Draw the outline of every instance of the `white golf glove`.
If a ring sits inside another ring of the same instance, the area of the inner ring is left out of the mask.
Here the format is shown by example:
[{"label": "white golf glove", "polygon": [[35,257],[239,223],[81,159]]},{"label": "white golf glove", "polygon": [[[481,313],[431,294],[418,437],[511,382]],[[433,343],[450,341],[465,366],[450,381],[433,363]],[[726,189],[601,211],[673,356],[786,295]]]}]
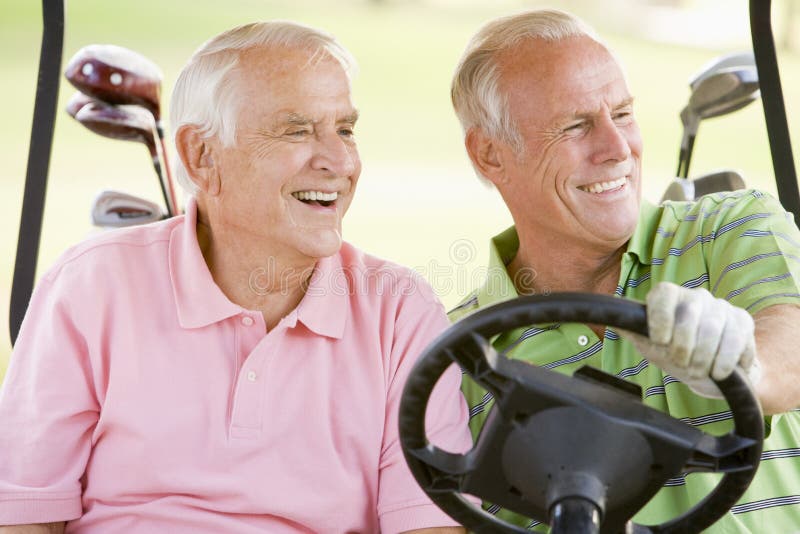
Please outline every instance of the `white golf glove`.
[{"label": "white golf glove", "polygon": [[684,383],[699,395],[712,398],[723,398],[712,379],[721,380],[729,376],[738,364],[754,387],[761,375],[756,355],[753,318],[745,310],[732,305],[725,300],[713,297],[706,289],[690,289],[668,282],[659,282],[647,295],[647,310],[649,338],[626,331],[621,331],[625,338],[632,342],[640,353],[652,363]]}]

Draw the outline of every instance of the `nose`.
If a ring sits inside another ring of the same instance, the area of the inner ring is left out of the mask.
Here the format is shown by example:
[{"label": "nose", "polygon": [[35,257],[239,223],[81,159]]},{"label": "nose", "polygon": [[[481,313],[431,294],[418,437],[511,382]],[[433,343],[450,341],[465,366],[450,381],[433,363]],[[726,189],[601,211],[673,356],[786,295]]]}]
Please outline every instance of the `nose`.
[{"label": "nose", "polygon": [[316,140],[314,150],[311,161],[311,166],[316,170],[322,170],[327,171],[335,176],[347,177],[352,175],[355,171],[359,161],[357,150],[355,144],[352,140],[344,138],[337,132],[320,134]]},{"label": "nose", "polygon": [[614,120],[610,115],[604,115],[597,122],[593,131],[596,143],[596,148],[594,154],[594,163],[600,164],[608,162],[621,162],[627,160],[630,156],[632,151],[627,137],[624,130]]}]

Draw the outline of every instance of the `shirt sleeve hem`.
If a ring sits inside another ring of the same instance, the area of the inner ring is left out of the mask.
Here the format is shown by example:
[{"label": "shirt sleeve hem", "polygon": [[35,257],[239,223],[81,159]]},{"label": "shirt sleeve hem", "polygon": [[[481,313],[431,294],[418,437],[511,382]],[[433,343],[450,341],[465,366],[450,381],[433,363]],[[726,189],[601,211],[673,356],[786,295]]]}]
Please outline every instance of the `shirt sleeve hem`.
[{"label": "shirt sleeve hem", "polygon": [[80,494],[18,494],[0,494],[0,525],[14,525],[48,523],[78,519],[82,514],[82,506]]},{"label": "shirt sleeve hem", "polygon": [[388,534],[395,534],[411,530],[428,528],[460,526],[459,524],[434,504],[419,504],[421,505],[410,506],[382,513],[380,517],[381,532]]}]

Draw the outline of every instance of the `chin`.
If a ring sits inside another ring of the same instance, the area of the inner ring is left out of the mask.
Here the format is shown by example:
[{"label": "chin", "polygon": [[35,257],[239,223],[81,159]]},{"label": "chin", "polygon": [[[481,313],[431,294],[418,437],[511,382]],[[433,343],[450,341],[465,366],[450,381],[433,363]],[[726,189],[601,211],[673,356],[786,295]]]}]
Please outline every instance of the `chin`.
[{"label": "chin", "polygon": [[629,222],[620,224],[614,231],[609,233],[607,237],[608,237],[610,241],[623,241],[627,242],[631,238],[634,233],[636,229],[637,224],[637,220]]},{"label": "chin", "polygon": [[308,236],[300,243],[298,244],[297,249],[306,256],[319,259],[331,256],[339,252],[343,242],[340,231],[331,230],[322,232],[314,232],[314,235]]}]

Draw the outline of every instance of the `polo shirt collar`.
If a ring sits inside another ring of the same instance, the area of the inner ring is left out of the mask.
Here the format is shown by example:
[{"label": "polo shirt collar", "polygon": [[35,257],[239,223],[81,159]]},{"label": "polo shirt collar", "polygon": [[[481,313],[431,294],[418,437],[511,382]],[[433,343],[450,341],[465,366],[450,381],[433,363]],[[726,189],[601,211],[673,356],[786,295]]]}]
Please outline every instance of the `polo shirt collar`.
[{"label": "polo shirt collar", "polygon": [[341,260],[341,255],[338,253],[332,256],[320,259],[316,265],[305,294],[297,308],[287,316],[288,326],[293,326],[298,320],[316,334],[340,340],[343,336],[349,309],[349,295],[353,288],[348,282]]},{"label": "polo shirt collar", "polygon": [[626,255],[635,255],[638,259],[639,263],[648,265],[652,265],[653,254],[654,238],[658,229],[658,224],[661,219],[661,209],[645,200],[642,199],[637,227],[627,246]]},{"label": "polo shirt collar", "polygon": [[196,230],[197,218],[197,206],[196,201],[192,196],[187,203],[183,223],[175,226],[170,236],[169,253],[169,269],[177,310],[179,325],[184,328],[200,328],[223,320],[241,313],[243,308],[231,302],[214,281],[199,247]]},{"label": "polo shirt collar", "polygon": [[478,291],[478,302],[480,307],[516,298],[518,294],[513,282],[508,274],[507,267],[516,254],[519,248],[519,239],[514,225],[491,239],[490,247],[489,267],[485,283]]},{"label": "polo shirt collar", "polygon": [[[488,275],[484,284],[478,291],[477,299],[480,307],[512,299],[518,297],[518,293],[507,271],[507,266],[515,256],[519,248],[519,238],[514,225],[491,239]],[[660,218],[661,210],[656,206],[643,199],[641,203],[637,228],[628,243],[626,255],[635,255],[642,264],[652,264],[653,250],[653,240]]]},{"label": "polo shirt collar", "polygon": [[[215,282],[202,255],[197,238],[197,207],[195,198],[190,198],[186,207],[183,223],[175,226],[170,237],[169,256],[169,268],[179,323],[184,328],[200,328],[242,313],[244,309],[230,301]],[[328,337],[339,339],[343,336],[348,309],[348,298],[350,286],[346,282],[340,254],[318,261],[306,293],[300,303],[284,320],[287,327],[294,327],[298,320],[315,333]]]}]

